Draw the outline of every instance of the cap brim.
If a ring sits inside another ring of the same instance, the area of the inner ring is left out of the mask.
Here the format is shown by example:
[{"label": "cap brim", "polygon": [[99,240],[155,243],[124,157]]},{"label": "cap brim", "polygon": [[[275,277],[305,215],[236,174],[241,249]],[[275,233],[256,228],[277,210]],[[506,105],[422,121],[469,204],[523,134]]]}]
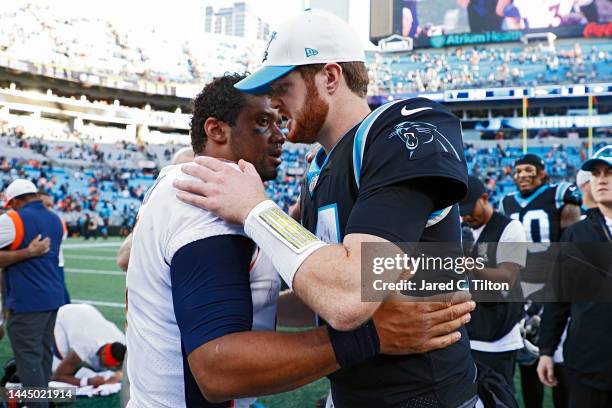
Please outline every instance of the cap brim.
[{"label": "cap brim", "polygon": [[585,171],[591,171],[596,164],[600,163],[608,166],[612,166],[612,162],[611,161],[600,158],[596,158],[585,161],[582,166],[581,169]]},{"label": "cap brim", "polygon": [[474,202],[460,202],[460,214],[463,218],[463,216],[467,216],[472,214],[475,206],[476,205],[476,201],[472,201]]},{"label": "cap brim", "polygon": [[287,74],[297,66],[293,65],[290,66],[265,66],[235,84],[234,87],[242,92],[258,95],[269,92],[270,89],[269,84]]}]

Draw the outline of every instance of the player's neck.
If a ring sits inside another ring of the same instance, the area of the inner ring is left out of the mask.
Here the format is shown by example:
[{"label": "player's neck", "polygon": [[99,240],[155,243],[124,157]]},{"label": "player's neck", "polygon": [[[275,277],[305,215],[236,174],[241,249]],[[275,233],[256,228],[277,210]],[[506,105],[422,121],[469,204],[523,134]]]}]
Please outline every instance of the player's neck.
[{"label": "player's neck", "polygon": [[200,155],[208,156],[222,161],[229,162],[237,163],[239,159],[236,158],[231,150],[227,149],[219,148],[211,143],[208,144]]},{"label": "player's neck", "polygon": [[324,147],[327,152],[330,152],[334,145],[352,128],[359,123],[369,114],[371,110],[365,98],[360,98],[352,92],[348,92],[348,94],[339,97],[330,107],[328,115],[328,119],[318,135],[317,141]]},{"label": "player's neck", "polygon": [[520,191],[520,194],[522,198],[527,198],[530,196],[543,186],[546,183],[542,183],[529,190]]},{"label": "player's neck", "polygon": [[583,204],[585,208],[589,209],[594,208],[598,206],[596,202],[590,197],[583,195]]}]

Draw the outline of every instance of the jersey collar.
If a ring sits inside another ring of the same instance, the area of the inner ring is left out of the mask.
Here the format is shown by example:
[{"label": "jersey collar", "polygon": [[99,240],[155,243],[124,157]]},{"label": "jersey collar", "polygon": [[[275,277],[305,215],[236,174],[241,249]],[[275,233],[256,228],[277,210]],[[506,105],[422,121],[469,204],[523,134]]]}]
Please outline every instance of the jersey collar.
[{"label": "jersey collar", "polygon": [[520,195],[520,192],[518,193],[514,196],[516,201],[522,209],[523,208],[524,208],[534,200],[540,195],[547,189],[549,185],[547,184],[543,184],[530,195],[528,197],[524,198]]},{"label": "jersey collar", "polygon": [[328,154],[327,155],[323,146],[318,150],[309,167],[307,177],[307,185],[311,198],[318,184],[318,181],[321,173],[325,168],[331,156],[335,149],[346,136],[359,126],[360,122],[354,126],[341,137],[336,142]]}]

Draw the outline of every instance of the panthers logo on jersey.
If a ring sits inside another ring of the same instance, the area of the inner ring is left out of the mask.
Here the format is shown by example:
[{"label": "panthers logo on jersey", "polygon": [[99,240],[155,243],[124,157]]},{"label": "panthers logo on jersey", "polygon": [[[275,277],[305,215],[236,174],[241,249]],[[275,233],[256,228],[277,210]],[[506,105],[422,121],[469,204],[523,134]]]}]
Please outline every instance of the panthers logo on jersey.
[{"label": "panthers logo on jersey", "polygon": [[398,137],[404,143],[406,148],[409,152],[409,159],[417,159],[425,157],[429,155],[433,152],[440,152],[442,151],[453,154],[461,162],[461,158],[448,139],[443,134],[438,131],[436,126],[429,123],[421,122],[412,122],[406,121],[398,123],[394,127],[394,131],[390,134],[388,138]]}]

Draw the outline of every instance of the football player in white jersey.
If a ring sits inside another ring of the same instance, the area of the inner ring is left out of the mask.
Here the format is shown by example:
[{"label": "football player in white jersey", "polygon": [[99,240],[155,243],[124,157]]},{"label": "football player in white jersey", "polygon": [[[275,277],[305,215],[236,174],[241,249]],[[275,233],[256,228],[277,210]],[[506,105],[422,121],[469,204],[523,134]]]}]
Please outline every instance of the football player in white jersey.
[{"label": "football player in white jersey", "polygon": [[[230,399],[268,394],[296,388],[337,370],[341,361],[359,362],[379,353],[402,354],[422,352],[445,347],[459,340],[456,330],[466,322],[474,306],[472,302],[389,302],[380,307],[370,325],[355,331],[335,335],[347,344],[342,355],[338,356],[331,344],[327,328],[323,327],[300,333],[274,333],[276,303],[279,287],[279,278],[269,258],[258,249],[240,226],[223,221],[207,211],[185,204],[177,199],[173,181],[190,179],[177,165],[164,169],[145,197],[134,233],[127,276],[127,320],[128,370],[131,387],[130,407],[228,407],[243,403]],[[275,178],[284,137],[278,126],[280,117],[267,96],[245,95],[233,87],[243,76],[227,75],[211,81],[194,101],[191,135],[194,153],[226,160],[229,167],[241,157],[252,162],[263,179]]]}]

